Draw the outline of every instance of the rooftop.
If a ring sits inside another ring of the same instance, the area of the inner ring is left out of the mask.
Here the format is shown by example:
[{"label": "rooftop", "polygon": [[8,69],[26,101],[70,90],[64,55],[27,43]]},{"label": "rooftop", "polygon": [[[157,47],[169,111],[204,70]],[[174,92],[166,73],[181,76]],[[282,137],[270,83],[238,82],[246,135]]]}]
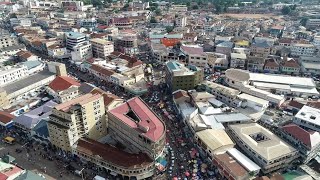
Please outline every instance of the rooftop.
[{"label": "rooftop", "polygon": [[135,97],[122,104],[115,108],[109,111],[108,113],[115,117],[120,121],[121,121],[140,133],[147,138],[154,142],[158,141],[163,135],[165,132],[165,126],[164,124],[157,116],[139,97]]},{"label": "rooftop", "polygon": [[65,90],[71,87],[72,86],[80,86],[80,83],[75,80],[74,78],[67,76],[57,76],[48,86],[53,90],[57,92]]},{"label": "rooftop", "polygon": [[223,94],[226,95],[234,97],[238,95],[239,93],[240,95],[240,91],[237,90],[226,86],[224,86],[220,84],[209,81],[205,81],[201,83],[203,84],[214,90]]},{"label": "rooftop", "polygon": [[225,146],[229,147],[233,147],[234,145],[233,141],[230,138],[224,130],[218,129],[208,129],[198,132],[196,132],[196,134],[199,138],[209,149],[213,150],[213,151]]},{"label": "rooftop", "polygon": [[3,122],[1,123],[6,124],[12,121],[15,117],[15,116],[9,113],[4,111],[0,111],[0,122]]},{"label": "rooftop", "polygon": [[90,42],[92,42],[105,45],[112,45],[112,42],[99,38],[94,38],[90,39]]},{"label": "rooftop", "polygon": [[296,149],[295,149],[282,140],[274,134],[268,130],[256,123],[250,123],[248,124],[237,124],[229,125],[229,128],[234,131],[236,137],[237,136],[238,137],[255,152],[261,156],[264,159],[268,161],[282,157],[292,153],[296,151]]},{"label": "rooftop", "polygon": [[82,138],[77,143],[76,149],[81,152],[85,152],[87,154],[91,156],[97,156],[101,158],[110,163],[120,166],[128,168],[135,168],[139,167],[144,166],[153,162],[148,156],[148,155],[143,153],[137,154],[132,154],[121,150],[117,148],[107,144],[103,144],[96,141],[90,139]]},{"label": "rooftop", "polygon": [[97,100],[103,96],[99,94],[87,94],[80,96],[64,103],[60,104],[59,104],[54,108],[60,111],[68,112],[71,107],[78,104],[80,105],[84,105],[95,100]]},{"label": "rooftop", "polygon": [[67,32],[66,35],[67,37],[74,38],[81,38],[85,37],[85,34],[84,34],[77,32]]},{"label": "rooftop", "polygon": [[48,71],[43,71],[38,73],[27,77],[11,83],[2,87],[7,93],[8,94],[10,94],[22,89],[38,82],[48,78],[52,76],[55,76],[55,74]]},{"label": "rooftop", "polygon": [[320,109],[314,108],[306,105],[305,104],[295,116],[296,119],[301,119],[310,123],[313,124],[320,126]]}]

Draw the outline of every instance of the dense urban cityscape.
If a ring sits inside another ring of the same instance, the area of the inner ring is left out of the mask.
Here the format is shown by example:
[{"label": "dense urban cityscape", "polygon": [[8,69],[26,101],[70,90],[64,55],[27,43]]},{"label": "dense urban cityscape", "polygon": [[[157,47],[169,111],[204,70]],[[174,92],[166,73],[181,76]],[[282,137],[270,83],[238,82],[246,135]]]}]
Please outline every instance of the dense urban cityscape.
[{"label": "dense urban cityscape", "polygon": [[170,0],[166,1],[132,0],[1,0],[0,5],[0,171],[0,180],[151,180],[320,180],[320,0]]}]

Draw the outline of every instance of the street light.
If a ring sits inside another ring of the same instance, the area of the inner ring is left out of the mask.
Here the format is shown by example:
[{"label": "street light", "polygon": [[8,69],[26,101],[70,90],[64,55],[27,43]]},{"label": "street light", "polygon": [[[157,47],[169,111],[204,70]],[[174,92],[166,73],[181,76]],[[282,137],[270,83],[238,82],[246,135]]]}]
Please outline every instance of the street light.
[{"label": "street light", "polygon": [[82,171],[85,169],[83,167],[79,172],[81,175],[82,180],[84,180],[84,179]]}]

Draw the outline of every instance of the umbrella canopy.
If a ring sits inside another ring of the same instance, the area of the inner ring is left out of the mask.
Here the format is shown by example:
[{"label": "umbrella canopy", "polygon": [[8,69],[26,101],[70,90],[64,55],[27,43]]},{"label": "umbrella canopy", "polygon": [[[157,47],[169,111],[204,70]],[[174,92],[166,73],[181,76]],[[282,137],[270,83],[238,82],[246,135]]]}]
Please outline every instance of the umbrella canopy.
[{"label": "umbrella canopy", "polygon": [[186,175],[187,177],[191,175],[190,174],[187,170],[185,173],[185,177]]},{"label": "umbrella canopy", "polygon": [[171,180],[178,180],[178,178],[177,177],[173,177],[173,179]]}]

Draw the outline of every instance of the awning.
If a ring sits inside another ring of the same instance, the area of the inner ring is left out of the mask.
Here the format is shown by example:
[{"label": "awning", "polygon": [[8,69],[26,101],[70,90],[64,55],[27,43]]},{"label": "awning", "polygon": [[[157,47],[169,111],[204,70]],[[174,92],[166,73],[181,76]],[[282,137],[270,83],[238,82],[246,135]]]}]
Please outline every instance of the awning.
[{"label": "awning", "polygon": [[118,174],[112,171],[109,173],[113,176],[117,176]]},{"label": "awning", "polygon": [[10,138],[9,136],[4,139],[9,142],[13,142],[15,139],[11,137]]}]

